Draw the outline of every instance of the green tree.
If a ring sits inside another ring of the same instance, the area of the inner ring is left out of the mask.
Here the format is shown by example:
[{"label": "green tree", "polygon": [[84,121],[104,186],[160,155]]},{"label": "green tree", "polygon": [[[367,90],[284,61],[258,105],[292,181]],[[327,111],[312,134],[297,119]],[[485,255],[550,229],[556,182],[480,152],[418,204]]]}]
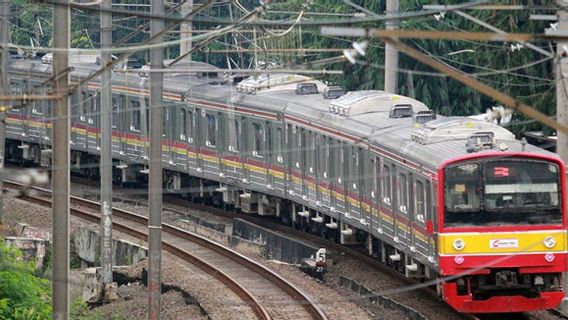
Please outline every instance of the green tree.
[{"label": "green tree", "polygon": [[0,241],[0,320],[10,319],[21,320],[37,320],[50,319],[51,315],[50,296],[50,288],[49,281],[34,276],[34,264],[21,261],[22,256],[19,250],[7,246],[2,238]]}]

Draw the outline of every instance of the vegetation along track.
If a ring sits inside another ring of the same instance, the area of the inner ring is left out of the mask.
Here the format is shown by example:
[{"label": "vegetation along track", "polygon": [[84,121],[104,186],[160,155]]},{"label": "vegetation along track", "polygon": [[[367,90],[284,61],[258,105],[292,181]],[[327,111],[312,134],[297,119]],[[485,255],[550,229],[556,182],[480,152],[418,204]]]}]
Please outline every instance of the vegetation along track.
[{"label": "vegetation along track", "polygon": [[[323,312],[313,301],[297,288],[272,271],[256,262],[236,252],[193,233],[167,224],[162,224],[162,245],[163,249],[195,265],[219,280],[237,294],[246,304],[250,305],[259,319],[317,319],[326,320],[327,316]],[[148,221],[146,217],[120,209],[113,208],[113,227],[117,230],[143,240],[147,242],[147,227]],[[70,200],[72,205],[71,214],[88,221],[99,223],[101,216],[89,212],[84,209],[100,210],[100,203],[72,196]],[[21,198],[46,206],[51,205],[50,197],[52,192],[46,189],[33,187],[39,196],[26,194]],[[11,182],[5,182],[5,186],[9,188],[21,188],[19,184]]]}]

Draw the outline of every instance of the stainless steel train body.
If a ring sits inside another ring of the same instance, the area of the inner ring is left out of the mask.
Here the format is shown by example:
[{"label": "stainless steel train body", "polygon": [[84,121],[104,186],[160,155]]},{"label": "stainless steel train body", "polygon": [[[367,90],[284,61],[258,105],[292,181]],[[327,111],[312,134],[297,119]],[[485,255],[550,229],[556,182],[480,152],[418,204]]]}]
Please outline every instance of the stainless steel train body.
[{"label": "stainless steel train body", "polygon": [[[506,157],[502,150],[525,157],[540,156],[556,159],[553,154],[520,142],[508,131],[494,124],[472,119],[435,117],[424,104],[413,99],[380,91],[351,92],[333,101],[322,96],[324,84],[311,80],[304,89],[307,78],[295,75],[266,75],[245,80],[236,86],[223,80],[223,76],[207,65],[195,63],[190,66],[211,71],[166,75],[164,82],[164,124],[163,143],[164,185],[168,190],[215,197],[246,212],[278,216],[297,224],[313,226],[324,234],[334,234],[344,243],[365,242],[369,251],[411,277],[430,279],[449,274],[441,269],[441,257],[446,254],[439,239],[443,212],[440,179],[441,170],[448,161],[470,156],[466,141],[489,142],[492,147],[475,151],[485,157]],[[148,165],[148,121],[149,79],[135,72],[113,73],[113,152],[115,181],[124,183],[145,181]],[[75,170],[91,177],[98,176],[98,155],[100,151],[100,83],[95,81],[76,90],[72,96],[71,137],[72,165]],[[48,102],[35,102],[25,108],[11,110],[7,118],[8,152],[13,159],[47,163],[50,155],[51,133],[51,108]],[[48,93],[41,84],[51,76],[51,67],[36,60],[12,60],[10,73],[13,95],[27,92]],[[77,82],[100,66],[76,65],[71,80]],[[454,303],[454,307],[467,311],[485,312]]]}]

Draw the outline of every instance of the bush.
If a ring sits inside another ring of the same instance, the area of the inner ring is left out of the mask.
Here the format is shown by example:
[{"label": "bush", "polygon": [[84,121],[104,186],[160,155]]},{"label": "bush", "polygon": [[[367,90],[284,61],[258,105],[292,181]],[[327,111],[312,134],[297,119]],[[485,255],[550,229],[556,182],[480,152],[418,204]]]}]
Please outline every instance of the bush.
[{"label": "bush", "polygon": [[21,252],[17,249],[9,247],[5,244],[4,240],[0,238],[0,320],[14,319],[15,320],[42,320],[51,318],[50,291],[50,282],[35,276],[34,264],[22,261],[21,256]]}]

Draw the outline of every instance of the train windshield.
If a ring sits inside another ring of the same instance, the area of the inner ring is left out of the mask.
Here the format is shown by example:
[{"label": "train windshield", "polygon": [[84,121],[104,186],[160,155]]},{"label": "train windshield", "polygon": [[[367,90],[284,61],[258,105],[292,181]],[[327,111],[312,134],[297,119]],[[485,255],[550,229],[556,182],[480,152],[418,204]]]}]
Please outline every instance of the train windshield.
[{"label": "train windshield", "polygon": [[542,224],[562,224],[560,193],[560,171],[557,165],[549,162],[519,159],[506,159],[462,164],[446,167],[445,172],[445,215],[444,222],[446,227],[472,226],[519,225]]}]

